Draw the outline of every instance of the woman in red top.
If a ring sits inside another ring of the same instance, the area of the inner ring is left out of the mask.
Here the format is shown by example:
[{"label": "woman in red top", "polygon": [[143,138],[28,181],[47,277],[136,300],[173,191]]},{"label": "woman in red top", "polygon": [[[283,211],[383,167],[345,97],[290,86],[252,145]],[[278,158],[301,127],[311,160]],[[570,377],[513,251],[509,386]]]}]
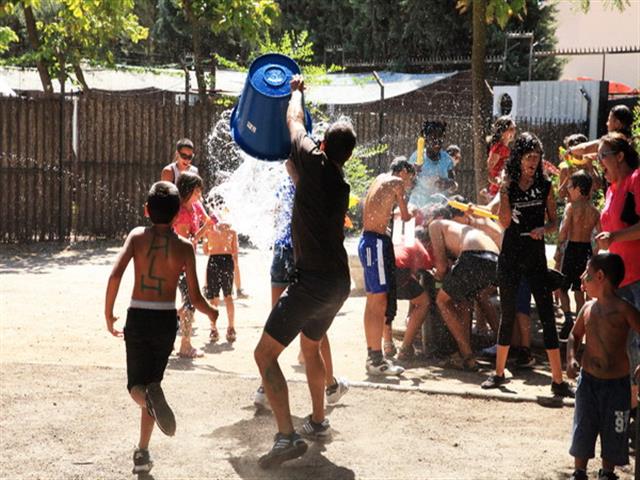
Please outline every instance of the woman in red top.
[{"label": "woman in red top", "polygon": [[[640,309],[640,174],[638,153],[623,133],[609,133],[601,138],[598,149],[598,159],[601,163],[605,178],[611,184],[606,192],[605,205],[601,215],[602,232],[597,235],[598,246],[621,256],[625,267],[625,275],[618,294]],[[628,349],[631,372],[640,364],[640,337],[634,330],[629,331]],[[631,406],[635,407],[637,403],[638,386],[633,384]]]},{"label": "woman in red top", "polygon": [[508,116],[501,116],[495,122],[492,129],[492,134],[487,140],[489,147],[489,155],[487,161],[487,167],[489,174],[489,184],[488,191],[491,197],[495,196],[499,189],[502,171],[510,155],[510,149],[509,144],[512,142],[516,132],[516,126],[514,121]]}]

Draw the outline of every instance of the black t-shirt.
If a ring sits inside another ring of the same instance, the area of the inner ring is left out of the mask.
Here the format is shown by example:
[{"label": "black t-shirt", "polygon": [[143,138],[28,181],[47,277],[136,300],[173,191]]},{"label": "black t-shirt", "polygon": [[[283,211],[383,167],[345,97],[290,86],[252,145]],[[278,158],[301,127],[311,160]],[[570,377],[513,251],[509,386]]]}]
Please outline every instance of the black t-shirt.
[{"label": "black t-shirt", "polygon": [[534,254],[530,249],[535,242],[544,245],[544,240],[534,240],[530,236],[521,234],[528,233],[537,228],[543,227],[545,223],[546,203],[552,183],[545,178],[534,181],[529,189],[523,191],[515,181],[511,183],[508,190],[509,201],[512,212],[512,218],[509,226],[505,232],[502,249],[504,253]]},{"label": "black t-shirt", "polygon": [[301,132],[292,142],[291,159],[295,166],[299,176],[294,201],[292,216],[292,238],[296,267],[303,271],[326,273],[349,274],[347,255],[344,246],[344,219],[347,212],[350,188],[344,179],[341,170],[332,162],[328,160],[326,156],[309,136]]}]

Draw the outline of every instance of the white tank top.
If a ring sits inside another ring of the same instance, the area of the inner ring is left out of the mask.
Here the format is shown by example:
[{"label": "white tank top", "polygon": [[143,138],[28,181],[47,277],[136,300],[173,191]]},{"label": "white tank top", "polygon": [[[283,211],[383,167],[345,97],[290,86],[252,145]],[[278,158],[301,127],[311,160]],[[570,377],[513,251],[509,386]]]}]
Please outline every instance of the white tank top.
[{"label": "white tank top", "polygon": [[[177,165],[174,161],[171,165],[172,170],[174,177],[174,182],[172,183],[177,184],[178,177],[179,177],[181,173],[178,169]],[[198,168],[192,165],[190,165],[186,171],[193,173],[198,174]]]}]

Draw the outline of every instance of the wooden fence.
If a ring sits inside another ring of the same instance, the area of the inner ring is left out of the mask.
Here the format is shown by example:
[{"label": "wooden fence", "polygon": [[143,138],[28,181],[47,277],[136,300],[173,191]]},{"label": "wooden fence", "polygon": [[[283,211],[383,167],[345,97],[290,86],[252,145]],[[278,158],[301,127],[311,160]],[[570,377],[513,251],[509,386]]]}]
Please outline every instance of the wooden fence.
[{"label": "wooden fence", "polygon": [[[68,99],[64,103],[63,130],[61,130],[61,103],[58,97],[12,98],[0,97],[0,243],[58,240],[77,238],[119,238],[134,226],[143,222],[143,204],[148,187],[159,178],[161,169],[172,159],[175,140],[186,135],[196,143],[196,163],[206,185],[212,186],[216,169],[208,160],[226,155],[218,144],[208,141],[212,131],[224,108],[206,103],[187,107],[176,104],[173,94],[153,91],[136,95],[99,93]],[[390,109],[384,113],[382,142],[388,145],[388,152],[367,160],[374,172],[385,170],[396,155],[409,156],[415,149],[417,133],[426,115],[399,109]],[[447,142],[461,146],[463,159],[458,178],[461,194],[474,198],[471,117],[439,114],[447,120]],[[344,114],[352,119],[360,145],[376,146],[380,138],[380,116],[376,104],[332,110],[331,118]],[[547,148],[547,157],[554,159],[557,146],[567,134],[586,131],[584,125],[549,122],[520,123],[519,130],[531,130],[540,136]],[[189,124],[187,133],[184,128],[185,108]]]}]

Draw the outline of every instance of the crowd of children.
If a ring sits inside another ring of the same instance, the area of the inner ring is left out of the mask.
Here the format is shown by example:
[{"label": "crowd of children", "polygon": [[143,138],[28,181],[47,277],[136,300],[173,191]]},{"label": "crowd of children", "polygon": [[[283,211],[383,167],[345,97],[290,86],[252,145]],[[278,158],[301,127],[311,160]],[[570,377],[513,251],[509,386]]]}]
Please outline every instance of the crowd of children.
[{"label": "crowd of children", "polygon": [[[486,207],[437,205],[456,189],[455,171],[461,150],[454,145],[442,150],[445,124],[431,121],[424,125],[425,151],[392,162],[390,171],[376,177],[363,201],[363,232],[359,247],[367,294],[364,321],[367,348],[366,371],[369,375],[401,375],[415,358],[414,340],[429,310],[437,309],[461,352],[451,365],[476,373],[480,368],[471,344],[472,318],[485,330],[488,323],[495,337],[495,372],[480,383],[482,388],[499,388],[509,379],[504,375],[511,344],[517,343],[526,354],[522,364],[531,365],[529,313],[530,295],[534,297],[551,372],[551,391],[555,396],[577,398],[570,454],[575,458],[574,480],[586,478],[587,461],[593,457],[596,436],[602,443],[601,479],[615,479],[614,466],[628,463],[628,424],[633,401],[629,379],[639,363],[637,336],[628,341],[628,331],[640,331],[640,262],[637,258],[640,236],[640,180],[637,154],[631,146],[627,112],[613,109],[608,124],[610,133],[594,144],[576,136],[567,137],[557,192],[545,172],[543,144],[532,132],[517,134],[515,122],[506,116],[497,119],[489,144]],[[110,277],[106,296],[105,315],[110,333],[126,338],[128,390],[142,411],[140,441],[134,455],[134,473],[148,472],[153,464],[147,450],[154,423],[167,435],[174,434],[177,424],[160,385],[176,335],[177,317],[181,339],[178,356],[192,359],[204,354],[190,343],[194,310],[198,309],[210,317],[210,341],[219,341],[217,306],[222,292],[228,320],[226,341],[236,341],[233,297],[234,272],[238,272],[238,236],[220,212],[207,211],[202,202],[203,183],[191,163],[194,145],[186,138],[177,143],[175,161],[163,169],[162,180],[151,187],[145,207],[153,226],[131,231]],[[294,149],[287,167],[291,180],[280,190],[279,225],[271,271],[273,309],[254,355],[264,381],[255,396],[255,405],[271,407],[279,428],[273,448],[258,461],[266,469],[304,454],[308,446],[292,426],[286,386],[277,357],[299,333],[313,407],[300,433],[315,440],[328,437],[330,430],[323,403],[335,403],[348,389],[347,381],[334,377],[327,329],[349,293],[343,224],[349,189],[342,176],[342,167],[356,143],[351,126],[339,123],[332,125],[319,145],[309,140],[298,117],[303,82],[296,80],[287,117]],[[125,267],[134,259],[135,283],[124,333],[115,330],[114,302]],[[396,360],[390,331],[398,299],[410,301],[405,337]],[[556,198],[567,198],[558,235],[554,273],[547,264],[545,237],[558,229]],[[394,245],[389,227],[395,217],[417,223],[415,238]],[[209,256],[203,297],[195,270],[195,251],[202,239],[203,252]],[[577,390],[564,380],[559,339],[567,342],[567,377],[578,378]],[[554,309],[554,290],[558,294],[565,321],[558,335]],[[591,200],[603,184],[608,186],[604,210],[600,212]],[[487,299],[499,289],[499,312]],[[183,297],[179,310],[174,307],[177,288]],[[594,253],[594,241],[609,253]],[[573,290],[576,309],[572,309],[568,291]]]}]

